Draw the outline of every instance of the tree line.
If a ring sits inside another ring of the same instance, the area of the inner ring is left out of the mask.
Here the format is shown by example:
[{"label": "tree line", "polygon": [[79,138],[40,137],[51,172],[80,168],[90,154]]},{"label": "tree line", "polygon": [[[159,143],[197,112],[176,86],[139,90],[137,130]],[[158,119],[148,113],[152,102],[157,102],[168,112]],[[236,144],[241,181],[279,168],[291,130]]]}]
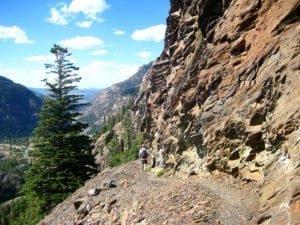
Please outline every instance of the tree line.
[{"label": "tree line", "polygon": [[133,117],[132,112],[129,106],[131,105],[130,102],[128,106],[123,106],[121,110],[115,115],[108,118],[105,125],[102,126],[95,135],[95,140],[102,136],[104,137],[104,143],[101,143],[96,149],[99,154],[102,155],[105,147],[109,150],[109,158],[105,160],[107,160],[110,167],[114,167],[123,164],[127,162],[138,158],[138,150],[143,142],[143,134],[134,128]]}]

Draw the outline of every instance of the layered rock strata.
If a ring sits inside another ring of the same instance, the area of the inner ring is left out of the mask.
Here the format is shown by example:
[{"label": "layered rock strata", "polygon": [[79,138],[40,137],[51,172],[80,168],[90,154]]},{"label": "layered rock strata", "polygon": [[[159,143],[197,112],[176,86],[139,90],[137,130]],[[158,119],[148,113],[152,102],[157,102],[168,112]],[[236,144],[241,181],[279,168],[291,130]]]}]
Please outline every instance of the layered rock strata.
[{"label": "layered rock strata", "polygon": [[260,208],[261,216],[257,224],[300,224],[300,130],[299,126],[300,114],[300,44],[299,0],[283,0],[258,0],[190,0],[184,1],[172,0],[168,19],[164,50],[145,77],[135,101],[135,113],[137,126],[145,133],[149,145],[153,150],[156,165],[166,168],[175,174],[194,174],[204,170],[227,172],[246,181],[257,181],[261,186],[261,203]]}]

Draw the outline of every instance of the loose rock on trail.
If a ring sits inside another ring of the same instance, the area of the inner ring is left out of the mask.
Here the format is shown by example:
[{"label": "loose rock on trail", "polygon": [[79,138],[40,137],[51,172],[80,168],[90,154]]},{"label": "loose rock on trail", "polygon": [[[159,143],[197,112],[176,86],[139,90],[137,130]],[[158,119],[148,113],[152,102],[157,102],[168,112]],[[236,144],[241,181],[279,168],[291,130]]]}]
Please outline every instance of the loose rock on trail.
[{"label": "loose rock on trail", "polygon": [[142,172],[138,161],[134,161],[116,168],[106,170],[87,182],[85,186],[78,190],[66,200],[55,208],[50,215],[38,224],[73,224],[96,224],[102,225],[114,224],[127,225],[138,224],[143,225],[164,224],[177,225],[208,224],[241,225],[256,224],[256,219],[257,203],[258,197],[255,188],[251,188],[239,181],[224,175],[211,175],[203,177],[191,177],[186,179],[171,177],[157,177],[151,172],[144,173]]}]

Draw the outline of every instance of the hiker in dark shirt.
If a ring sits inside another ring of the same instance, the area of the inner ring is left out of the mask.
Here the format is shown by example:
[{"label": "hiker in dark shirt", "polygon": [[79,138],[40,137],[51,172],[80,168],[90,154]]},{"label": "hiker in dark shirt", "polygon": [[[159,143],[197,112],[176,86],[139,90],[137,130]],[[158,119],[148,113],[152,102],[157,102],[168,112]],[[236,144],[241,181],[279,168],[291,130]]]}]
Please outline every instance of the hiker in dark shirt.
[{"label": "hiker in dark shirt", "polygon": [[146,149],[144,145],[140,148],[139,153],[139,158],[141,162],[142,167],[142,171],[145,172],[146,172],[146,166],[148,161],[149,153],[147,149]]}]

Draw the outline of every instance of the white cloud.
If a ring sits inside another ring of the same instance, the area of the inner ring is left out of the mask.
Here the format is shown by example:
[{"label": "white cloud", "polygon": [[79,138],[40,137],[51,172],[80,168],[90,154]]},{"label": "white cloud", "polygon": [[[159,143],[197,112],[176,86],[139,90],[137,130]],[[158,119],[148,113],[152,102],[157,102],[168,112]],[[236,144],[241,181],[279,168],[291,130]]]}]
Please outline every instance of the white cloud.
[{"label": "white cloud", "polygon": [[166,25],[162,24],[158,24],[160,25],[153,26],[140,30],[138,30],[134,31],[131,37],[135,40],[140,41],[153,41],[157,43],[165,39],[164,38],[164,37],[166,29]]},{"label": "white cloud", "polygon": [[81,50],[93,48],[103,46],[104,42],[100,39],[92,36],[76,36],[76,37],[60,41],[59,44],[65,47],[74,49]]},{"label": "white cloud", "polygon": [[57,8],[54,7],[50,9],[50,18],[47,18],[46,21],[47,21],[54,24],[59,25],[64,25],[68,24],[68,22],[67,17],[69,16],[68,13],[67,5],[64,3],[59,3],[57,6]]},{"label": "white cloud", "polygon": [[84,87],[105,88],[110,86],[113,84],[123,81],[127,79],[135,73],[139,69],[139,65],[118,64],[117,62],[111,61],[93,61],[87,65],[80,68],[79,72],[82,79],[79,85],[80,87]]},{"label": "white cloud", "polygon": [[124,35],[126,33],[124,31],[120,30],[115,30],[114,33],[116,35]]},{"label": "white cloud", "polygon": [[99,56],[104,55],[108,52],[106,50],[102,49],[100,50],[96,50],[91,53],[93,55],[98,55]]},{"label": "white cloud", "polygon": [[47,62],[53,62],[55,59],[53,55],[38,55],[34,56],[31,56],[27,58],[25,58],[26,61],[31,62],[38,62],[43,64]]},{"label": "white cloud", "polygon": [[[49,77],[44,69],[33,69],[24,71],[24,69],[14,69],[4,68],[0,70],[0,74],[2,74],[9,79],[16,83],[22,84],[23,85],[27,87],[40,87],[38,88],[44,87],[44,82],[40,81],[42,80],[48,77]],[[26,76],[23,75],[26,74]]]},{"label": "white cloud", "polygon": [[2,39],[5,41],[8,39],[14,39],[14,43],[19,44],[32,44],[35,42],[33,41],[28,39],[28,38],[25,31],[24,31],[17,26],[8,27],[2,26],[0,24],[0,39]]},{"label": "white cloud", "polygon": [[[86,18],[88,18],[93,21],[102,22],[102,19],[97,16],[109,7],[105,0],[72,0],[72,2],[68,5],[62,2],[58,3],[56,6],[51,8],[50,11],[50,17],[46,19],[46,21],[57,25],[66,25],[68,24],[70,20],[74,20],[81,12]],[[79,27],[86,28],[90,27],[91,23],[89,20],[89,22],[85,21],[86,22],[78,22],[77,24]]]},{"label": "white cloud", "polygon": [[140,51],[142,52],[138,52],[137,55],[142,58],[148,58],[153,54],[151,52],[147,51]]},{"label": "white cloud", "polygon": [[90,21],[77,22],[76,25],[82,28],[90,28],[93,23],[93,21],[89,20]]},{"label": "white cloud", "polygon": [[[80,82],[75,84],[80,88],[105,88],[110,86],[114,84],[125,80],[132,76],[138,69],[140,65],[136,65],[120,64],[116,62],[112,61],[93,61],[88,64],[84,66],[81,66],[78,72],[79,76],[82,78]],[[17,83],[19,83],[28,87],[45,87],[45,83],[40,80],[47,78],[52,83],[56,78],[54,74],[47,74],[44,66],[39,66],[38,68],[30,69],[29,70],[19,69],[4,68],[0,67],[0,73]],[[38,59],[38,57],[35,58]],[[26,76],[23,75],[26,74]]]},{"label": "white cloud", "polygon": [[105,0],[73,0],[69,6],[68,11],[72,13],[80,13],[80,12],[87,16],[89,18],[95,20],[97,20],[97,14],[102,12],[109,7]]}]

